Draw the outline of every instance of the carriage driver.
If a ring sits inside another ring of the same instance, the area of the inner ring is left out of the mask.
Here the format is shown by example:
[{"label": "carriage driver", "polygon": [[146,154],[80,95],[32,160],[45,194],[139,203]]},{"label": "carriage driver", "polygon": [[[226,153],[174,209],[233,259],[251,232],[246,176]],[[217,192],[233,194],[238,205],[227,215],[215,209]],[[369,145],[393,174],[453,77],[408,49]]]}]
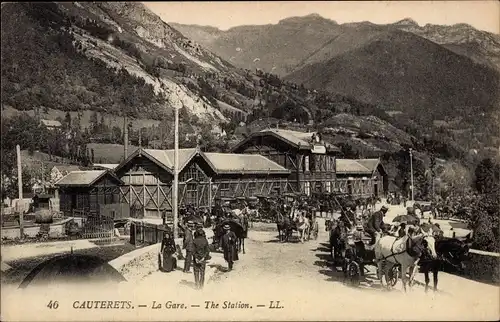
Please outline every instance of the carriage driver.
[{"label": "carriage driver", "polygon": [[383,221],[383,217],[384,217],[388,210],[387,206],[383,205],[380,210],[373,213],[368,220],[366,230],[366,232],[370,235],[371,239],[370,245],[376,244],[375,243],[377,238],[376,238],[378,233],[379,237],[382,232],[385,232],[386,228]]}]

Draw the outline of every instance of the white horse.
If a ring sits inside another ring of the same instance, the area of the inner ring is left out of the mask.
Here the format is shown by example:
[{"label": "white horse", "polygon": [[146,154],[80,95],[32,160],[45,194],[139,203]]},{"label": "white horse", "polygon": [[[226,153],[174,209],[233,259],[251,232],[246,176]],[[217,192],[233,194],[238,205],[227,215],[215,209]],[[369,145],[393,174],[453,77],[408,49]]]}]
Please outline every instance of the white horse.
[{"label": "white horse", "polygon": [[250,209],[249,205],[248,207],[247,205],[242,211],[247,217],[248,218],[250,227],[253,227],[253,221],[258,218],[260,217],[258,209]]},{"label": "white horse", "polygon": [[300,213],[297,218],[296,222],[297,226],[297,231],[298,231],[300,235],[300,240],[303,244],[305,237],[309,235],[310,226],[309,219],[302,214],[304,213]]},{"label": "white horse", "polygon": [[[421,252],[427,249],[433,258],[437,257],[435,249],[435,240],[432,234],[432,231],[426,232],[421,231],[421,233],[411,236],[407,234],[401,238],[397,238],[393,236],[383,236],[376,241],[374,249],[376,262],[378,267],[377,273],[381,284],[382,284],[382,277],[386,271],[390,270],[394,265],[399,264],[401,265],[401,275],[404,291],[406,291],[406,284],[408,281],[410,286],[416,272],[415,268],[418,262]],[[406,273],[411,267],[410,279],[407,278]],[[384,267],[384,264],[390,264],[390,267]]]}]

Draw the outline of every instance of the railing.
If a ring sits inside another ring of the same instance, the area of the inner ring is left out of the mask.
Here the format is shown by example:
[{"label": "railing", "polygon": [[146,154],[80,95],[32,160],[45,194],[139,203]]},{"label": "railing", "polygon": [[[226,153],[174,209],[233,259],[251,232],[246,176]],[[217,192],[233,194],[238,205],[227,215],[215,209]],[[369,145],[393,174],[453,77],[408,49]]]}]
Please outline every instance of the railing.
[{"label": "railing", "polygon": [[500,282],[500,253],[491,252],[474,249],[469,249],[469,256],[470,260],[466,264],[466,274],[470,277],[476,280],[491,282],[495,282],[496,283]]}]

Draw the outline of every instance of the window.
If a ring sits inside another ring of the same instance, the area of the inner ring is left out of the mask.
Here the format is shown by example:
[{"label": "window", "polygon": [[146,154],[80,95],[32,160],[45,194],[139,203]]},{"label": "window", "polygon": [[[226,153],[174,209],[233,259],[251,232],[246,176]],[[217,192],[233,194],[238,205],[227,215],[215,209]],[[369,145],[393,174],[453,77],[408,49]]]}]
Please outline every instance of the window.
[{"label": "window", "polygon": [[304,172],[308,172],[310,171],[309,166],[309,156],[305,156],[304,159]]},{"label": "window", "polygon": [[317,170],[317,165],[316,158],[313,154],[310,158],[309,164],[310,162],[309,167],[311,172],[316,172]]},{"label": "window", "polygon": [[256,190],[256,183],[254,182],[250,182],[248,185],[247,191],[247,195],[250,196],[254,195]]},{"label": "window", "polygon": [[222,191],[228,191],[230,187],[229,188],[229,183],[220,183],[219,189]]},{"label": "window", "polygon": [[199,182],[203,182],[206,178],[205,174],[201,171],[195,163],[192,163],[189,167],[182,171],[181,175],[180,176],[179,181],[184,182],[190,179]]},{"label": "window", "polygon": [[351,180],[348,180],[347,185],[347,193],[352,195],[353,193],[353,184]]},{"label": "window", "polygon": [[326,192],[329,192],[327,193],[331,192],[331,183],[332,182],[328,181],[326,183]]},{"label": "window", "polygon": [[310,195],[311,194],[310,187],[310,182],[305,182],[304,191],[306,195]]}]

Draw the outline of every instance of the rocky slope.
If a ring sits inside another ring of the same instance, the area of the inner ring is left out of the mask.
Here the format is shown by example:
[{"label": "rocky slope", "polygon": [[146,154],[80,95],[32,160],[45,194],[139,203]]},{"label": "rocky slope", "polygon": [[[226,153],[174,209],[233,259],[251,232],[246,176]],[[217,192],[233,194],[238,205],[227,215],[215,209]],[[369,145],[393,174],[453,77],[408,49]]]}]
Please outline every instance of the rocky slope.
[{"label": "rocky slope", "polygon": [[140,3],[76,2],[61,3],[10,3],[2,5],[2,41],[2,105],[21,110],[29,110],[38,105],[45,109],[64,110],[93,110],[114,115],[125,113],[132,117],[158,119],[170,114],[172,106],[184,106],[191,113],[205,122],[225,123],[226,119],[220,112],[217,106],[185,87],[175,76],[188,76],[209,71],[233,77],[238,77],[233,66],[182,35],[159,18]]}]

